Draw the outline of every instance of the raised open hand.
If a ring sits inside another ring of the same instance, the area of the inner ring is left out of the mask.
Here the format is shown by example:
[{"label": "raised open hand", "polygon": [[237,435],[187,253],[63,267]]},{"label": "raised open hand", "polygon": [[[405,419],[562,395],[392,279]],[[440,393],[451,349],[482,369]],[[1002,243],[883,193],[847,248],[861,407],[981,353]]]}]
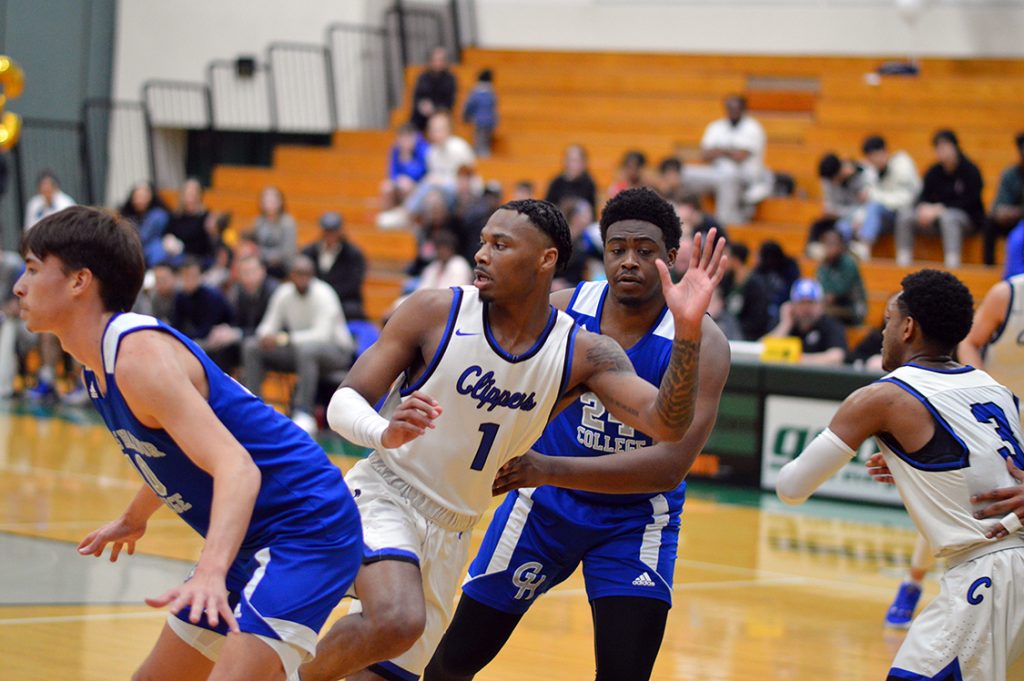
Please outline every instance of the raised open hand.
[{"label": "raised open hand", "polygon": [[663,292],[666,302],[674,317],[677,333],[685,328],[699,328],[703,317],[709,306],[714,290],[720,283],[725,273],[727,257],[724,253],[725,238],[716,239],[717,229],[713,228],[708,232],[706,240],[698,233],[694,238],[689,267],[680,282],[673,284],[666,263],[660,260],[656,262],[661,279]]}]

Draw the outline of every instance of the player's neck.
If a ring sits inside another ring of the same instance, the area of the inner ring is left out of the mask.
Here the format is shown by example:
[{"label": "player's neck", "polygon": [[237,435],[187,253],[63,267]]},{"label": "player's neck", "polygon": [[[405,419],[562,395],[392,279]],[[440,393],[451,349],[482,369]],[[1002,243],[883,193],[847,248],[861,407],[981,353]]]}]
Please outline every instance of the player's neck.
[{"label": "player's neck", "polygon": [[528,298],[511,305],[495,301],[488,304],[487,319],[492,334],[505,351],[513,354],[531,347],[543,331],[546,326],[551,313],[551,307],[548,298],[544,296],[535,300]]},{"label": "player's neck", "polygon": [[658,294],[649,300],[634,304],[626,304],[617,300],[610,293],[606,299],[602,311],[602,317],[600,321],[602,333],[607,333],[613,329],[626,329],[645,332],[657,322],[665,308],[665,299]]},{"label": "player's neck", "polygon": [[945,369],[955,368],[961,365],[954,360],[951,354],[926,350],[921,350],[911,353],[903,364],[914,364],[928,368]]},{"label": "player's neck", "polygon": [[94,372],[103,373],[102,346],[103,336],[113,312],[102,311],[98,314],[69,315],[65,327],[56,333],[63,349],[83,365]]}]

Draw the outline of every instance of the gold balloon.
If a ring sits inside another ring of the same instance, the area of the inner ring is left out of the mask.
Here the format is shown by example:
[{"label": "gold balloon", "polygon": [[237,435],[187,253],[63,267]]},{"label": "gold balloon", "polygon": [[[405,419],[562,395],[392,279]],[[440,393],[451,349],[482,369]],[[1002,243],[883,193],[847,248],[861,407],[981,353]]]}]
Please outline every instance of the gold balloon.
[{"label": "gold balloon", "polygon": [[12,112],[5,112],[0,119],[0,152],[5,152],[11,149],[18,141],[21,131],[21,118]]},{"label": "gold balloon", "polygon": [[24,86],[24,72],[15,62],[5,55],[0,55],[0,84],[7,99],[16,99],[22,94]]}]

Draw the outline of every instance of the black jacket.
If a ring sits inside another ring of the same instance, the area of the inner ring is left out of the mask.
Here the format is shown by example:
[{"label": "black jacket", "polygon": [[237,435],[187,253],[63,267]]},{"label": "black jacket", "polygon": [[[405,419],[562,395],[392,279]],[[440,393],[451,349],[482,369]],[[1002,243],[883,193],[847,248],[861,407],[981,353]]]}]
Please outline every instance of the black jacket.
[{"label": "black jacket", "polygon": [[330,284],[339,297],[347,321],[366,319],[363,303],[362,288],[366,273],[366,260],[359,248],[349,241],[345,241],[341,250],[330,269],[325,272],[321,270],[319,259],[324,246],[319,240],[302,250],[302,254],[310,258],[314,263],[316,276]]},{"label": "black jacket", "polygon": [[924,177],[922,190],[917,202],[938,203],[950,208],[957,208],[964,211],[976,226],[980,226],[984,218],[984,206],[982,202],[983,179],[977,166],[965,156],[961,155],[960,162],[952,173],[947,173],[943,166],[937,163],[929,168]]}]

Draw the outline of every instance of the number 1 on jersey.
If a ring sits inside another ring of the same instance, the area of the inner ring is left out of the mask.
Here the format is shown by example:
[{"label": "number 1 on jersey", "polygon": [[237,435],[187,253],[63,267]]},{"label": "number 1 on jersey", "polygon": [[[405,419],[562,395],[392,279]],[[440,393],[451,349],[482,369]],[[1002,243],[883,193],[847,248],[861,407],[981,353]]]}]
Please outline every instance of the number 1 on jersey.
[{"label": "number 1 on jersey", "polygon": [[472,470],[482,471],[492,448],[499,428],[499,424],[493,423],[483,423],[478,427],[482,434],[482,438],[475,456],[470,466]]}]

